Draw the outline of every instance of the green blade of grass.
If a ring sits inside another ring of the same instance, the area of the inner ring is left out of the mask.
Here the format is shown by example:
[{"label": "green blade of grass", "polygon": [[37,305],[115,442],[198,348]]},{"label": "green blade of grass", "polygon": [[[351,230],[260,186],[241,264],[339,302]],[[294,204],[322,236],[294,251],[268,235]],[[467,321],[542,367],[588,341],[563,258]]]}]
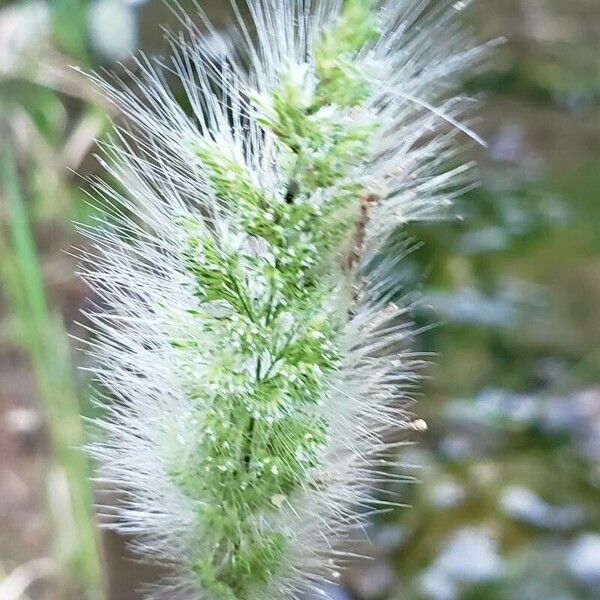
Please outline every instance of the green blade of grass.
[{"label": "green blade of grass", "polygon": [[83,597],[89,600],[103,599],[103,581],[96,529],[92,514],[92,493],[89,481],[88,462],[81,449],[85,441],[84,429],[81,421],[79,397],[73,377],[69,343],[61,318],[48,309],[37,253],[30,227],[25,203],[21,193],[15,160],[9,148],[3,148],[0,157],[0,190],[5,201],[8,231],[7,241],[0,243],[0,270],[10,307],[18,327],[18,341],[29,357],[42,403],[55,461],[63,473],[69,495],[69,515],[64,515],[74,524],[73,529],[56,522],[54,541],[55,551],[70,568],[71,579],[80,581]]}]

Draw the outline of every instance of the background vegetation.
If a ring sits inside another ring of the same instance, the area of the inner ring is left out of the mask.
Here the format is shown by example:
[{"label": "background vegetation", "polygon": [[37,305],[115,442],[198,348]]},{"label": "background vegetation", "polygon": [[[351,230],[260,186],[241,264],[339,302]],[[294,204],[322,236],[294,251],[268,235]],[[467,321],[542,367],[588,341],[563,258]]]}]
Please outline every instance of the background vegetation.
[{"label": "background vegetation", "polygon": [[[405,263],[401,279],[424,296],[427,308],[415,316],[425,331],[419,339],[420,348],[439,354],[429,372],[418,413],[429,423],[428,433],[413,436],[419,443],[404,450],[407,471],[422,482],[395,491],[415,508],[394,510],[372,526],[369,549],[375,560],[358,562],[332,596],[341,599],[594,600],[600,588],[600,196],[600,4],[595,0],[479,0],[465,18],[482,40],[502,35],[508,39],[484,71],[465,82],[471,94],[486,96],[478,112],[478,128],[490,142],[488,150],[469,150],[480,161],[482,186],[468,193],[454,209],[454,218],[409,232],[425,243]],[[79,414],[91,414],[89,381],[74,366],[85,366],[86,360],[66,334],[86,338],[85,324],[76,324],[87,293],[74,274],[76,263],[68,248],[81,244],[71,223],[94,219],[85,197],[85,176],[95,174],[94,139],[106,135],[109,108],[71,66],[120,68],[114,63],[139,46],[155,54],[164,46],[159,25],[174,20],[160,0],[55,0],[0,4],[0,598],[63,599],[102,598],[106,590],[111,600],[134,598],[138,582],[152,580],[156,569],[131,562],[121,540],[108,534],[102,540],[105,579],[101,575],[87,464],[77,449],[85,437]],[[201,2],[220,24],[228,20],[227,2],[205,0]],[[96,503],[110,503],[114,498],[96,495]]]}]

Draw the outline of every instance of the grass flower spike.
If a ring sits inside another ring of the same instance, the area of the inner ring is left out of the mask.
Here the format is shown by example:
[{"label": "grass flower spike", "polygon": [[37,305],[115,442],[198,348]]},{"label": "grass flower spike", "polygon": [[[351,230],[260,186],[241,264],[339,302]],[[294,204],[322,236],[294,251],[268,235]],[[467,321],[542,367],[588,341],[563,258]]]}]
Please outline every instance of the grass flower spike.
[{"label": "grass flower spike", "polygon": [[[467,102],[451,95],[460,70],[478,60],[481,50],[472,48],[455,20],[461,4],[415,0],[247,0],[253,26],[246,25],[237,6],[238,28],[234,43],[212,30],[204,37],[184,18],[188,34],[172,41],[172,63],[160,66],[139,58],[130,87],[97,81],[130,121],[106,149],[104,164],[124,193],[98,183],[107,211],[101,227],[89,229],[92,249],[85,257],[86,277],[103,299],[102,308],[90,314],[97,336],[92,346],[99,379],[107,391],[101,439],[92,448],[101,465],[100,475],[124,492],[124,501],[114,516],[117,527],[137,535],[141,554],[177,566],[178,574],[166,596],[228,600],[296,598],[302,591],[338,577],[345,558],[343,538],[378,508],[378,489],[397,478],[395,445],[388,433],[408,426],[410,395],[419,361],[408,349],[410,306],[390,302],[390,279],[401,256],[384,250],[391,233],[408,221],[434,216],[468,181],[468,166],[456,164],[456,133],[469,131],[459,120]],[[165,82],[175,74],[186,95],[184,103],[170,91]]]}]

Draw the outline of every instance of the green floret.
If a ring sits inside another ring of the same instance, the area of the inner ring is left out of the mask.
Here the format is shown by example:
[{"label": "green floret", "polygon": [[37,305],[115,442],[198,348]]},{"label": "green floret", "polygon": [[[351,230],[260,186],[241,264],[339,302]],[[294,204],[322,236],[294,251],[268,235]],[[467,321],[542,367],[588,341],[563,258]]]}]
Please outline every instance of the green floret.
[{"label": "green floret", "polygon": [[194,149],[205,179],[219,205],[225,207],[234,228],[230,237],[217,235],[192,217],[180,220],[187,247],[183,260],[198,305],[191,311],[199,326],[194,337],[178,339],[174,344],[181,352],[180,375],[193,406],[190,427],[198,432],[194,449],[171,466],[171,478],[197,505],[197,538],[204,541],[191,566],[200,586],[217,600],[251,600],[264,597],[264,587],[284,566],[287,543],[286,534],[265,527],[269,515],[277,512],[285,501],[316,478],[329,428],[318,407],[343,358],[336,342],[345,320],[325,305],[333,293],[332,272],[340,270],[336,254],[353,232],[362,185],[350,177],[355,167],[364,161],[376,124],[366,116],[354,117],[369,90],[370,80],[352,62],[359,50],[379,31],[372,0],[348,0],[338,23],[313,43],[313,67],[287,65],[270,95],[252,97],[258,122],[276,136],[279,163],[289,178],[287,190],[269,192],[225,142],[204,139]]},{"label": "green floret", "polygon": [[313,57],[319,82],[316,95],[317,103],[333,103],[341,106],[350,107],[357,106],[368,96],[368,81],[363,74],[353,63],[353,58],[368,41],[380,33],[378,18],[374,12],[375,0],[347,0],[341,17],[334,27],[323,35],[322,39],[314,44]]}]

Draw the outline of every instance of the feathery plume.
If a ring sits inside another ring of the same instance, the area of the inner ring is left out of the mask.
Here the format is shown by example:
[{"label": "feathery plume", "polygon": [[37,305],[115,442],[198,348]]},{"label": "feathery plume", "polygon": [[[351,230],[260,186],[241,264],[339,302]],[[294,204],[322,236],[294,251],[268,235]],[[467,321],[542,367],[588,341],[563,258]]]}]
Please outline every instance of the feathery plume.
[{"label": "feathery plume", "polygon": [[[295,597],[303,590],[337,578],[345,560],[342,539],[376,510],[390,504],[378,501],[376,488],[398,478],[393,430],[416,429],[408,413],[420,358],[409,351],[411,303],[391,303],[390,282],[401,254],[380,256],[390,234],[408,221],[434,217],[469,179],[469,165],[454,166],[457,132],[473,135],[459,120],[468,102],[452,95],[458,74],[481,55],[461,32],[456,16],[464,3],[430,3],[420,0],[247,0],[253,26],[246,25],[237,6],[238,30],[235,44],[209,27],[209,36],[201,35],[189,19],[183,18],[188,34],[172,40],[171,64],[162,66],[140,57],[129,86],[96,81],[130,121],[106,149],[102,164],[125,192],[98,182],[106,211],[102,226],[86,230],[93,246],[84,258],[86,278],[103,299],[103,308],[89,314],[97,336],[92,343],[97,376],[107,392],[101,438],[91,449],[102,465],[100,475],[125,494],[113,517],[118,529],[136,534],[141,554],[179,567],[169,596],[240,600]],[[165,82],[174,75],[185,92],[185,110]]]}]

